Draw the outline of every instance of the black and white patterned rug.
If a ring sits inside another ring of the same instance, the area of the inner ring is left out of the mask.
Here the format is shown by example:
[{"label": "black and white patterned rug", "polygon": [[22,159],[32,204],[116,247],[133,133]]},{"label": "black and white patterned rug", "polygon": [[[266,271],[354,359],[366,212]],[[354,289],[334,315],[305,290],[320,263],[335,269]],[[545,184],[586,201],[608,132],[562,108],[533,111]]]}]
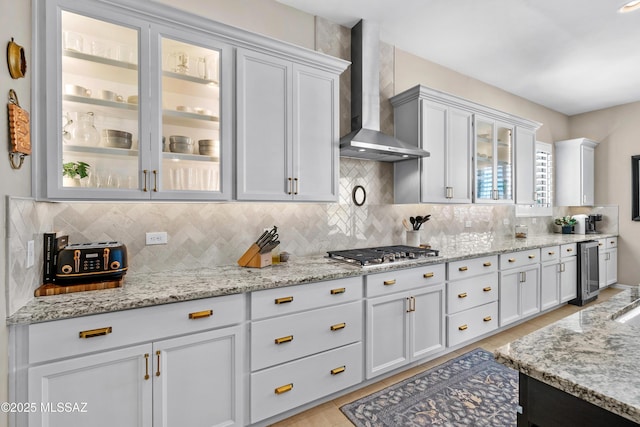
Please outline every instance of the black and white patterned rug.
[{"label": "black and white patterned rug", "polygon": [[478,348],[465,354],[354,402],[345,405],[340,408],[353,424],[359,427],[436,426],[515,426],[517,421],[516,414],[518,403],[518,372],[496,362],[491,352]]}]

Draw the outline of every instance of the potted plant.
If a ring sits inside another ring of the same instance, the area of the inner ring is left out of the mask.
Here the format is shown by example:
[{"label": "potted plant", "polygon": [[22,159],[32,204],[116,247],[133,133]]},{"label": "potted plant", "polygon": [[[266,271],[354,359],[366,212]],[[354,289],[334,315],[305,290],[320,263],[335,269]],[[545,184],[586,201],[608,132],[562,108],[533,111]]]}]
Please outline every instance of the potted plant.
[{"label": "potted plant", "polygon": [[89,164],[81,161],[76,162],[71,162],[63,163],[62,173],[63,179],[63,186],[79,186],[80,180],[87,177],[89,172],[90,166]]},{"label": "potted plant", "polygon": [[573,226],[575,225],[577,221],[573,218],[569,216],[563,216],[565,217],[555,218],[554,223],[562,228],[562,234],[571,234],[573,230]]}]

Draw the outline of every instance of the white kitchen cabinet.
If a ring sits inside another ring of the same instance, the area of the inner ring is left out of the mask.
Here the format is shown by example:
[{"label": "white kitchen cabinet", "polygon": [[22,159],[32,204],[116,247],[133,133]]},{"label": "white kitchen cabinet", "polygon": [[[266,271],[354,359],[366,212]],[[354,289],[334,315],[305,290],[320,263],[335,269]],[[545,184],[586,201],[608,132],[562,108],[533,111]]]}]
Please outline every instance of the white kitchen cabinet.
[{"label": "white kitchen cabinet", "polygon": [[29,414],[28,419],[19,417],[16,425],[87,426],[171,426],[185,423],[194,426],[243,426],[243,389],[244,307],[244,295],[234,295],[69,319],[30,325],[26,334],[18,334],[18,339],[28,350],[25,360],[19,362],[26,370],[28,400],[34,402],[56,402],[86,403],[86,413],[69,412],[64,410],[38,411]]},{"label": "white kitchen cabinet", "polygon": [[323,397],[363,381],[362,355],[363,326],[362,277],[347,278],[259,291],[251,293],[251,374],[251,422],[255,423]]},{"label": "white kitchen cabinet", "polygon": [[[471,161],[472,133],[472,112],[463,110],[427,97],[426,88],[416,87],[419,98],[404,98],[394,103],[395,136],[401,140],[411,143],[426,150],[430,153],[429,157],[398,162],[394,163],[395,184],[394,199],[396,203],[414,203],[418,202],[437,203],[471,203],[472,166]],[[412,185],[411,181],[417,181],[419,185]]]},{"label": "white kitchen cabinet", "polygon": [[556,206],[594,206],[594,188],[595,172],[594,168],[595,152],[598,142],[584,138],[579,138],[555,142],[555,168],[556,190]]},{"label": "white kitchen cabinet", "polygon": [[509,253],[500,255],[500,270],[499,314],[501,327],[540,312],[540,255],[540,249]]},{"label": "white kitchen cabinet", "polygon": [[536,136],[535,131],[520,126],[516,126],[515,131],[515,191],[515,204],[532,205],[536,203],[535,191],[536,141]]},{"label": "white kitchen cabinet", "polygon": [[514,198],[513,192],[514,188],[514,157],[513,140],[514,126],[506,123],[477,115],[474,117],[475,135],[475,185],[474,202],[486,203],[513,202]]},{"label": "white kitchen cabinet", "polygon": [[541,253],[540,308],[543,311],[560,305],[560,274],[561,270],[560,261],[560,246],[553,246],[541,248]]},{"label": "white kitchen cabinet", "polygon": [[605,239],[598,239],[599,247],[599,288],[603,288],[612,284],[617,283],[617,236]]},{"label": "white kitchen cabinet", "polygon": [[[402,270],[399,273],[410,274],[413,277],[390,278],[394,272],[374,274],[367,276],[367,293],[370,281],[377,283],[379,275],[387,284],[388,290],[383,293],[376,292],[374,297],[368,298],[366,304],[366,378],[369,379],[445,349],[445,305],[444,264],[422,268]],[[409,288],[411,289],[401,292],[394,291]],[[393,285],[399,285],[394,290]]]},{"label": "white kitchen cabinet", "polygon": [[[36,112],[36,135],[42,135],[43,145],[38,161],[43,172],[38,174],[36,192],[41,197],[51,199],[219,200],[231,198],[231,144],[232,126],[231,69],[232,47],[207,33],[170,24],[141,13],[96,1],[79,2],[68,0],[36,2],[44,37],[34,45],[41,54],[44,65],[36,68],[36,80],[43,87],[41,107]],[[88,176],[80,180],[63,177],[63,166],[74,162],[88,164]],[[181,147],[179,151],[171,152],[170,136],[182,136],[192,142]],[[208,140],[212,149],[200,155],[199,140]],[[107,132],[118,134],[107,138]]]},{"label": "white kitchen cabinet", "polygon": [[565,244],[560,246],[560,251],[561,255],[560,262],[560,302],[564,303],[577,297],[577,282],[578,278],[577,259],[577,246],[574,242],[573,244]]},{"label": "white kitchen cabinet", "polygon": [[282,200],[337,201],[338,195],[339,163],[338,133],[339,97],[338,73],[313,68],[309,66],[295,63],[290,60],[245,49],[238,49],[236,57],[237,149],[237,199],[242,200]]}]

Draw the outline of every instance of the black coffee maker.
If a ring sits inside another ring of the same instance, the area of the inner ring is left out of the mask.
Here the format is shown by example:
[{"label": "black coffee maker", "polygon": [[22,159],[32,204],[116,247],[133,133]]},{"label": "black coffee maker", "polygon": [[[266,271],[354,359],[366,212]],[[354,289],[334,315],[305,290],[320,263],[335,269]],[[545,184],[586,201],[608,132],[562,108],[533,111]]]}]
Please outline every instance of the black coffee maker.
[{"label": "black coffee maker", "polygon": [[596,222],[602,220],[602,214],[589,214],[585,221],[585,233],[588,234],[593,234],[597,233],[596,226]]}]

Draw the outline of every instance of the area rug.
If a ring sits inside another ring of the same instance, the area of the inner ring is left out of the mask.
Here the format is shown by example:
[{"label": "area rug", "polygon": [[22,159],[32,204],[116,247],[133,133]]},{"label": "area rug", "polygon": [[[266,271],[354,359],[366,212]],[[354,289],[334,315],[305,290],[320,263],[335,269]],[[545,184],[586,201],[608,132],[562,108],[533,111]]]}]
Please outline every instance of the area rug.
[{"label": "area rug", "polygon": [[363,398],[345,405],[340,408],[353,424],[359,427],[436,426],[515,426],[518,403],[518,372],[496,362],[491,352],[478,348],[465,354]]}]

